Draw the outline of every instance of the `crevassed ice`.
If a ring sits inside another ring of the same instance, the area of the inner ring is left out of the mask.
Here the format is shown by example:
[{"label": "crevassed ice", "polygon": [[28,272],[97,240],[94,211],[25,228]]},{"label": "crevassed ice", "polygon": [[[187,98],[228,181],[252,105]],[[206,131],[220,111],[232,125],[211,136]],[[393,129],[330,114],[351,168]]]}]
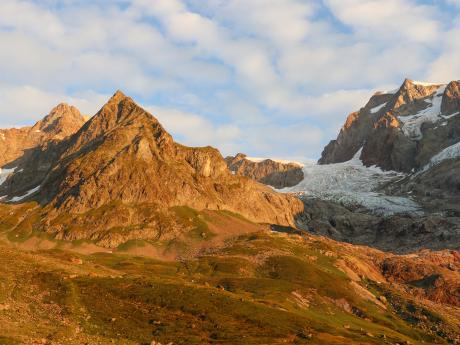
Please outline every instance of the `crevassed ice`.
[{"label": "crevassed ice", "polygon": [[434,166],[437,165],[443,161],[448,159],[452,159],[460,157],[460,142],[457,143],[446,148],[431,158],[429,163],[424,166],[419,172],[418,174],[419,174],[428,170]]},{"label": "crevassed ice", "polygon": [[409,136],[410,138],[418,140],[422,138],[421,127],[423,123],[434,123],[438,121],[443,119],[441,112],[442,96],[445,90],[446,86],[445,85],[440,87],[436,93],[433,96],[431,100],[427,100],[424,102],[429,102],[430,105],[425,109],[413,115],[407,116],[401,116],[397,118],[403,123],[402,130],[406,136]]},{"label": "crevassed ice", "polygon": [[338,202],[346,206],[359,207],[363,207],[376,214],[383,215],[389,215],[401,213],[422,214],[420,206],[411,199],[403,197],[389,196],[376,191],[381,184],[402,178],[406,175],[392,171],[383,171],[377,167],[365,167],[359,158],[361,154],[362,149],[360,149],[351,160],[343,163],[321,165],[310,163],[303,166],[304,178],[297,186],[282,189],[281,192],[297,193],[303,196],[312,197]]}]

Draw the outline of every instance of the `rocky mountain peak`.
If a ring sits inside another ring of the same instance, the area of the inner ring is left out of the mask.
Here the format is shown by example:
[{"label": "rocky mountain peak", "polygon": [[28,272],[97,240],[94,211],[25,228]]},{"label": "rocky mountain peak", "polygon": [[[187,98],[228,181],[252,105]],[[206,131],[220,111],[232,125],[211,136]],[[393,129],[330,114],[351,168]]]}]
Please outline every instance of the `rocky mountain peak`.
[{"label": "rocky mountain peak", "polygon": [[408,172],[422,167],[429,162],[430,158],[448,147],[457,143],[460,137],[460,103],[460,81],[454,81],[447,84],[418,82],[406,79],[397,91],[383,94],[374,94],[366,105],[358,111],[349,115],[336,140],[332,140],[325,148],[318,163],[325,164],[343,162],[351,159],[359,149],[363,148],[360,158],[366,166],[376,165],[386,170],[394,170]]},{"label": "rocky mountain peak", "polygon": [[48,115],[47,115],[33,126],[0,130],[0,142],[3,142],[0,146],[0,167],[10,164],[14,166],[18,164],[17,160],[22,158],[26,153],[30,154],[33,149],[38,147],[51,141],[60,141],[70,136],[80,129],[86,121],[77,108],[65,103],[61,103],[53,108]]},{"label": "rocky mountain peak", "polygon": [[416,82],[410,79],[406,78],[403,83],[394,96],[390,106],[393,109],[397,109],[403,105],[410,103],[416,100],[424,98],[431,95],[438,90],[441,84],[435,84]]},{"label": "rocky mountain peak", "polygon": [[118,90],[96,114],[84,125],[76,136],[72,140],[73,142],[68,152],[75,152],[79,150],[84,146],[88,144],[93,144],[111,137],[111,140],[115,142],[117,146],[126,144],[136,142],[139,147],[146,147],[146,138],[154,138],[157,144],[172,143],[171,137],[152,114],[148,113],[129,97],[122,92]]},{"label": "rocky mountain peak", "polygon": [[78,130],[85,122],[85,119],[77,108],[66,103],[60,103],[51,110],[49,114],[35,124],[32,128],[32,132],[38,133],[43,132],[47,134],[56,136],[58,138],[63,138],[72,134]]}]

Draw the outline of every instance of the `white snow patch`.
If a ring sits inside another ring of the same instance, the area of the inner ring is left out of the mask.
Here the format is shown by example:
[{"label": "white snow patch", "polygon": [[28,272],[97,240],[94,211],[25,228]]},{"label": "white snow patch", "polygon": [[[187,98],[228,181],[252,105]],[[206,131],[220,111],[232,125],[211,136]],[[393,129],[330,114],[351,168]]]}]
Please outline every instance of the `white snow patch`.
[{"label": "white snow patch", "polygon": [[442,96],[446,87],[447,86],[441,86],[431,99],[424,101],[430,104],[427,108],[413,115],[407,116],[401,116],[397,118],[403,123],[402,130],[404,134],[412,139],[416,140],[420,140],[422,138],[421,127],[424,123],[434,123],[443,118],[441,112]]},{"label": "white snow patch", "polygon": [[10,169],[0,168],[0,186],[4,183],[9,176],[14,173],[17,168],[18,167],[15,167]]},{"label": "white snow patch", "polygon": [[283,164],[295,164],[301,166],[301,167],[304,166],[304,163],[299,162],[292,160],[281,159],[275,158],[270,158],[252,157],[244,157],[248,160],[253,162],[258,163],[268,160],[273,160],[271,161],[277,162]]},{"label": "white snow patch", "polygon": [[426,86],[430,86],[445,85],[442,83],[435,83],[429,82],[417,81],[413,81],[414,86],[415,85]]},{"label": "white snow patch", "polygon": [[393,90],[382,92],[385,94],[396,94],[399,90],[401,88],[398,88]]},{"label": "white snow patch", "polygon": [[417,175],[426,171],[435,166],[439,164],[445,160],[452,159],[460,157],[460,142],[457,143],[446,148],[431,158],[429,163],[424,166],[417,174]]},{"label": "white snow patch", "polygon": [[17,202],[20,201],[36,192],[40,189],[40,185],[26,192],[24,195],[16,197],[11,198],[9,201],[13,202]]},{"label": "white snow patch", "polygon": [[346,206],[359,207],[363,207],[376,214],[383,215],[389,215],[401,213],[422,214],[421,209],[419,205],[410,199],[403,197],[389,196],[376,191],[381,184],[397,179],[404,178],[406,175],[392,171],[383,171],[377,167],[365,167],[360,160],[361,148],[350,161],[342,163],[324,165],[312,164],[307,164],[303,167],[304,179],[297,186],[282,189],[281,192],[290,193],[296,193],[301,196],[318,198],[338,202]]},{"label": "white snow patch", "polygon": [[387,101],[386,103],[382,104],[371,109],[370,112],[373,114],[378,112],[387,105]]},{"label": "white snow patch", "polygon": [[442,118],[445,119],[449,119],[456,116],[460,114],[460,112],[456,112],[456,113],[449,115],[442,115]]}]

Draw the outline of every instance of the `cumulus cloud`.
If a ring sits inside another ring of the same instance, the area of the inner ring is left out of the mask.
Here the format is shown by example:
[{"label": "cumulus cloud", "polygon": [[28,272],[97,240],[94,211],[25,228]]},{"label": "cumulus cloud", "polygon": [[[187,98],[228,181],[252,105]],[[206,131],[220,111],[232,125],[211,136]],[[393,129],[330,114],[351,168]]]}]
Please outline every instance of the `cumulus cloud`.
[{"label": "cumulus cloud", "polygon": [[102,106],[109,96],[104,94],[99,94],[93,91],[86,91],[77,93],[71,96],[61,93],[51,92],[33,87],[28,85],[16,87],[9,85],[0,85],[0,104],[3,104],[0,108],[0,127],[16,127],[33,124],[48,114],[51,109],[58,104],[64,102],[74,105],[81,111],[83,115],[90,116],[96,113],[98,109]]},{"label": "cumulus cloud", "polygon": [[230,154],[239,148],[238,142],[241,137],[241,130],[236,126],[232,124],[214,124],[204,117],[197,114],[172,108],[153,106],[147,106],[144,108],[154,115],[170,133],[174,136],[176,140],[183,144],[191,146],[207,146],[209,145],[220,148],[224,154]]},{"label": "cumulus cloud", "polygon": [[444,81],[459,78],[460,70],[457,61],[460,51],[457,38],[460,32],[460,20],[455,8],[459,0],[429,3],[421,0],[333,0],[315,1],[293,0],[121,0],[108,1],[53,0],[2,0],[0,4],[0,63],[2,67],[0,125],[30,124],[46,113],[58,102],[66,101],[81,107],[83,112],[93,114],[116,89],[120,89],[148,107],[181,142],[192,145],[214,145],[226,153],[241,151],[260,156],[318,156],[326,142],[336,135],[347,114],[360,108],[375,90],[396,87],[406,77]]},{"label": "cumulus cloud", "polygon": [[412,0],[387,0],[383,1],[377,0],[325,0],[329,7],[337,18],[354,29],[361,35],[379,35],[379,39],[389,39],[402,38],[405,40],[434,44],[441,32],[441,24],[439,21],[438,10],[436,6],[423,4]]}]

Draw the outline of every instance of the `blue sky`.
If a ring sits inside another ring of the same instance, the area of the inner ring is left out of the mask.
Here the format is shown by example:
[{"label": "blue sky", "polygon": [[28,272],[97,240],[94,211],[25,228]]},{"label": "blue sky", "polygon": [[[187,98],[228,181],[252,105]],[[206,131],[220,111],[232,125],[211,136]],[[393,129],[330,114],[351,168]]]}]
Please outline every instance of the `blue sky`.
[{"label": "blue sky", "polygon": [[53,106],[62,101],[76,105],[84,114],[93,115],[116,89],[121,89],[154,114],[181,143],[198,146],[211,145],[220,149],[224,155],[242,151],[254,156],[318,158],[325,143],[336,136],[347,114],[360,108],[375,91],[395,88],[407,77],[421,81],[444,82],[460,78],[460,0],[158,0],[94,0],[1,0],[0,9],[0,127],[29,125],[46,115]]}]

